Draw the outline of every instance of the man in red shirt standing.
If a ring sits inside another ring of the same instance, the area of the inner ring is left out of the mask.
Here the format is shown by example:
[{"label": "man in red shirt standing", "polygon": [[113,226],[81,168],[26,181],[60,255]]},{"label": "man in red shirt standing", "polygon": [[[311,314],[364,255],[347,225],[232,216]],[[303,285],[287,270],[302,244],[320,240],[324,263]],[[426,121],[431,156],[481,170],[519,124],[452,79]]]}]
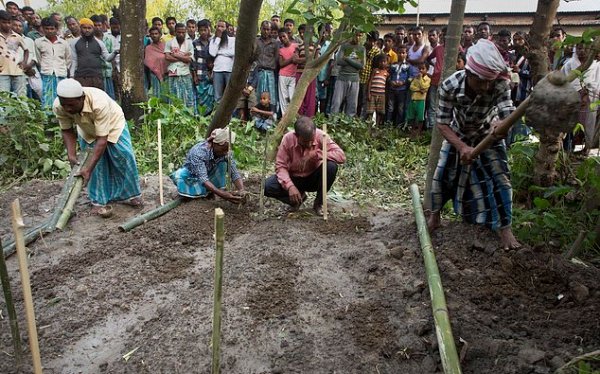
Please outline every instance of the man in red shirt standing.
[{"label": "man in red shirt standing", "polygon": [[[322,148],[323,132],[316,127],[311,119],[300,115],[294,126],[294,130],[287,133],[283,138],[278,148],[276,160],[276,174],[271,176],[266,180],[264,195],[275,198],[291,206],[290,211],[297,211],[306,199],[306,192],[317,192],[313,208],[317,215],[322,215]],[[338,164],[343,164],[346,160],[344,152],[330,137],[327,144],[327,190],[329,191],[336,177]]]}]

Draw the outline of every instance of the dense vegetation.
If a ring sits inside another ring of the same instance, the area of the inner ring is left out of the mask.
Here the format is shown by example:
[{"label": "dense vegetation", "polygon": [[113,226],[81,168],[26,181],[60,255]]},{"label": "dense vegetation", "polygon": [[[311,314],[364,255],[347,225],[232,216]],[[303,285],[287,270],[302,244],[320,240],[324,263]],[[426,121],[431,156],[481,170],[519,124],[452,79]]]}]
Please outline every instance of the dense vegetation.
[{"label": "dense vegetation", "polygon": [[[588,257],[597,257],[600,253],[594,231],[594,227],[600,215],[598,207],[600,186],[600,158],[593,157],[582,160],[562,155],[558,168],[561,175],[559,184],[546,189],[532,184],[533,157],[537,144],[523,142],[512,147],[509,154],[515,195],[515,231],[520,240],[534,246],[547,246],[563,251],[568,250],[579,235],[583,236],[582,250]],[[359,203],[384,208],[407,205],[409,201],[408,187],[413,181],[423,187],[428,149],[428,139],[415,140],[399,129],[383,128],[373,132],[364,121],[343,116],[328,118],[317,116],[315,121],[319,127],[326,121],[330,134],[347,153],[348,162],[341,170],[335,193],[331,195],[333,199],[351,199]],[[62,179],[70,171],[59,128],[51,114],[41,111],[37,102],[1,93],[2,107],[0,111],[0,175],[2,188],[33,178]],[[141,174],[157,173],[157,119],[162,121],[164,168],[168,173],[181,165],[189,148],[202,139],[209,124],[209,118],[195,116],[190,109],[175,101],[169,105],[153,97],[144,106],[145,117],[142,125],[131,128],[135,148]],[[251,122],[246,125],[235,119],[230,125],[238,135],[234,150],[240,169],[255,175],[261,172],[266,137],[254,129]],[[274,169],[270,163],[266,172],[271,173]]]}]

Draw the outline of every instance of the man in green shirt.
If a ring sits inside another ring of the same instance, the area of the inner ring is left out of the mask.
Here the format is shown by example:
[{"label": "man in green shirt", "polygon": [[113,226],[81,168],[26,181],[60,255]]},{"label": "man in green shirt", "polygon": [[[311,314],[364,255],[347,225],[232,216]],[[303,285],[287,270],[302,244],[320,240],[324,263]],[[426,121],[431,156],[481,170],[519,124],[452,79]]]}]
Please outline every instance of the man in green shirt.
[{"label": "man in green shirt", "polygon": [[359,89],[360,79],[360,72],[365,65],[365,48],[358,43],[362,37],[362,33],[357,32],[351,41],[341,46],[336,58],[336,64],[340,67],[334,90],[331,113],[340,113],[341,104],[346,101],[345,115],[352,116],[356,116]]}]

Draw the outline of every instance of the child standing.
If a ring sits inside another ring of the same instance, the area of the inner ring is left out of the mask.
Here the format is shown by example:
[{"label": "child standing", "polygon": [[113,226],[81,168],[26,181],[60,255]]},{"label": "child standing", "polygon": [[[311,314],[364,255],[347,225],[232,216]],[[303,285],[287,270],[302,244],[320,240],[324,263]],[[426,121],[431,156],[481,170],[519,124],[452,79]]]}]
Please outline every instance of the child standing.
[{"label": "child standing", "polygon": [[407,61],[407,48],[404,44],[397,47],[398,63],[391,66],[390,83],[389,93],[387,103],[387,116],[386,121],[391,122],[396,126],[399,126],[404,121],[406,104],[408,96],[411,77],[410,74],[410,66]]},{"label": "child standing", "polygon": [[427,74],[427,65],[424,63],[418,63],[417,65],[419,74],[413,79],[410,86],[411,96],[411,102],[408,108],[407,115],[407,122],[412,125],[412,131],[418,136],[420,136],[423,129],[425,106],[425,102],[428,90],[431,84],[431,78]]},{"label": "child standing", "polygon": [[386,82],[389,75],[387,68],[387,62],[388,56],[384,53],[374,56],[372,66],[374,67],[367,87],[368,96],[367,101],[367,109],[366,113],[368,118],[374,113],[376,113],[376,126],[382,126],[385,119],[385,102]]},{"label": "child standing", "polygon": [[274,112],[275,108],[271,104],[270,95],[268,91],[261,92],[260,102],[255,106],[250,109],[250,112],[254,118],[255,122],[255,127],[262,132],[266,132],[268,130],[273,126],[274,122]]}]

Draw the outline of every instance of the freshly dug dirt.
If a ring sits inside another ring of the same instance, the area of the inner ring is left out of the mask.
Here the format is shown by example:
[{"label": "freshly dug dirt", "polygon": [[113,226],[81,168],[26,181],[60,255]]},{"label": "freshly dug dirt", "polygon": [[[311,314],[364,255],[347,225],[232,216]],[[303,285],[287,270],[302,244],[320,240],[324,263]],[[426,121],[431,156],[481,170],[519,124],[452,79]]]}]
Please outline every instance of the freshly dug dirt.
[{"label": "freshly dug dirt", "polygon": [[[328,223],[310,214],[309,208],[289,217],[279,211],[280,203],[268,200],[266,218],[257,215],[257,197],[241,208],[219,200],[189,201],[162,217],[124,234],[116,227],[140,211],[116,204],[113,217],[106,220],[87,214],[89,209],[83,196],[66,231],[55,232],[31,245],[30,270],[44,373],[210,373],[214,247],[213,240],[214,209],[221,206],[225,210],[226,239],[225,243],[221,364],[225,373],[442,373],[433,324],[429,295],[413,217],[410,212],[361,210],[349,203],[333,203],[333,213]],[[464,354],[462,368],[465,373],[547,373],[573,356],[600,348],[600,306],[599,269],[569,263],[546,251],[529,249],[507,252],[496,248],[497,238],[489,231],[455,222],[447,222],[433,237],[458,349]],[[19,196],[27,224],[38,222],[51,213],[61,184],[35,181],[0,195],[0,233],[5,241],[10,235],[10,202]],[[15,373],[11,337],[4,299],[0,297],[0,373]],[[8,263],[23,338],[27,336],[16,258],[11,257]],[[143,185],[148,210],[156,205],[157,179],[149,176]],[[249,183],[251,191],[259,189],[256,181]],[[25,372],[30,371],[28,351]]]}]

